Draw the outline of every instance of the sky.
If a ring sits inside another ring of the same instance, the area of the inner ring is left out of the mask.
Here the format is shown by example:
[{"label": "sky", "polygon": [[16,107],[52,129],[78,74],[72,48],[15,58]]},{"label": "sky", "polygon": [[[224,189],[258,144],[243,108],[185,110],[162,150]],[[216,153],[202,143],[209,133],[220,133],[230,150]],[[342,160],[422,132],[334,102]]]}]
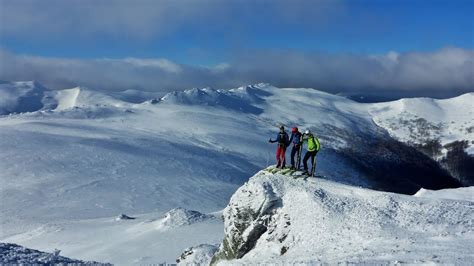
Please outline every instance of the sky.
[{"label": "sky", "polygon": [[0,80],[36,80],[54,89],[60,89],[80,85],[103,90],[137,89],[163,92],[194,87],[234,87],[260,82],[264,82],[281,87],[311,87],[335,93],[356,94],[384,94],[447,97],[474,90],[474,0],[399,0],[272,0],[179,0],[175,1],[153,0],[0,0]]}]

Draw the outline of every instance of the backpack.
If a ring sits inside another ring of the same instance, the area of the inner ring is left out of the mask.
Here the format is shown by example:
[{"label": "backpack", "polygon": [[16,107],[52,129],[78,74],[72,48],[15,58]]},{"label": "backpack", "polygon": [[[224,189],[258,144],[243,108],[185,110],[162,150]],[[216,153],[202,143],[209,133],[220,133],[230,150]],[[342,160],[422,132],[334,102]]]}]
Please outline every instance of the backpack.
[{"label": "backpack", "polygon": [[308,139],[308,148],[307,146],[308,151],[319,151],[320,145],[319,140],[318,140],[311,134]]},{"label": "backpack", "polygon": [[287,143],[286,133],[284,132],[280,132],[279,135],[279,145],[284,146],[286,147]]},{"label": "backpack", "polygon": [[301,140],[302,134],[300,132],[296,132],[293,136],[293,144],[300,145],[301,145]]}]

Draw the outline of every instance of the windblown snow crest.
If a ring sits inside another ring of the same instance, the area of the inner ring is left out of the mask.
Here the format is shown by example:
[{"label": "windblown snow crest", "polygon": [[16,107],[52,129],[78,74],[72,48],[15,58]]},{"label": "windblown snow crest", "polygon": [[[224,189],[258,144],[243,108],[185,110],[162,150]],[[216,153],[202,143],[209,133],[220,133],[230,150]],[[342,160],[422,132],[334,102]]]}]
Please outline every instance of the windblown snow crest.
[{"label": "windblown snow crest", "polygon": [[223,213],[225,238],[213,258],[211,264],[242,263],[371,263],[379,264],[404,263],[449,263],[464,264],[472,262],[473,257],[469,243],[474,235],[472,206],[474,202],[462,200],[435,200],[369,190],[340,184],[320,179],[294,179],[288,176],[261,171],[235,192]]}]

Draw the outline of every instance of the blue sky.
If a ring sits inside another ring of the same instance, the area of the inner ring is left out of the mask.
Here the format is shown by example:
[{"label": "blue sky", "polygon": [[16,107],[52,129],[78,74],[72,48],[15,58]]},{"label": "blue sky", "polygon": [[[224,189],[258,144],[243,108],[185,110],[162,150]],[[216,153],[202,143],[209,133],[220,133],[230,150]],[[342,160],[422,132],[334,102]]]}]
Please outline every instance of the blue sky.
[{"label": "blue sky", "polygon": [[[224,20],[221,26],[215,25],[220,20],[211,18],[201,21],[186,21],[170,32],[144,37],[136,36],[129,32],[76,35],[74,26],[61,32],[31,37],[35,33],[29,32],[22,34],[3,34],[1,39],[2,47],[14,52],[48,56],[83,58],[106,57],[118,58],[123,57],[163,57],[180,63],[191,64],[213,64],[228,60],[234,50],[257,49],[287,49],[307,52],[354,53],[379,54],[394,50],[399,52],[410,51],[429,51],[449,46],[468,48],[474,48],[474,1],[450,1],[446,0],[430,1],[410,1],[368,0],[361,1],[328,2],[324,5],[335,5],[325,14],[320,14],[324,18],[299,18],[313,13],[301,11],[285,21],[273,20],[272,16],[282,16],[281,11],[264,13],[266,8],[264,4],[256,5],[254,12],[248,10],[244,15],[234,14]],[[47,8],[47,4],[37,11],[44,12],[43,8]],[[288,0],[286,4],[290,6],[292,1]],[[246,1],[232,1],[242,3]]]},{"label": "blue sky", "polygon": [[[84,64],[95,60],[132,58],[168,60],[184,67],[212,67],[225,64],[233,67],[241,63],[242,57],[251,61],[253,57],[285,64],[299,57],[319,58],[331,56],[337,61],[350,55],[358,58],[385,55],[393,51],[400,55],[420,54],[437,59],[432,53],[441,53],[447,49],[461,49],[467,57],[457,65],[470,66],[472,51],[474,47],[474,0],[460,0],[456,1],[440,0],[425,1],[365,0],[355,1],[333,0],[262,0],[258,1],[232,0],[183,0],[179,1],[151,0],[128,1],[124,0],[107,1],[75,0],[66,1],[54,0],[35,1],[31,0],[20,0],[16,1],[0,0],[0,49],[11,58],[26,57],[40,57],[45,62],[50,59],[78,60]],[[240,82],[251,82],[258,79],[258,73],[253,73],[252,78],[236,79],[234,83],[223,84],[215,81],[209,82],[209,86],[236,85]],[[318,87],[329,82],[302,82],[301,85]],[[28,77],[4,72],[3,78]],[[467,84],[460,86],[464,92],[472,87],[469,79]],[[275,78],[262,74],[266,81],[274,82]],[[80,82],[71,77],[68,84]],[[401,85],[383,85],[394,89]],[[262,54],[271,55],[271,58],[261,58]],[[236,72],[241,73],[251,71],[247,69]],[[173,88],[172,82],[165,84]],[[22,72],[36,72],[28,69]],[[289,85],[293,82],[282,82]]]}]

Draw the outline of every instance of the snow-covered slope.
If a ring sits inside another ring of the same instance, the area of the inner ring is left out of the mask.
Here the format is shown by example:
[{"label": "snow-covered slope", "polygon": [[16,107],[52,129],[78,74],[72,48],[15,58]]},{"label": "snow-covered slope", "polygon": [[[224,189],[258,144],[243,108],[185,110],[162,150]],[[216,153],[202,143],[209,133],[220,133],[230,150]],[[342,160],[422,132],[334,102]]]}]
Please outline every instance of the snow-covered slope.
[{"label": "snow-covered slope", "polygon": [[467,93],[454,98],[439,100],[424,98],[402,99],[398,101],[372,104],[369,109],[376,124],[388,131],[391,136],[416,148],[436,160],[455,177],[465,185],[474,185],[474,93]]},{"label": "snow-covered slope", "polygon": [[[0,93],[9,96],[0,102],[0,170],[1,195],[0,214],[0,239],[44,250],[60,249],[68,256],[84,259],[120,263],[124,260],[129,264],[142,257],[148,263],[176,258],[187,245],[169,245],[178,219],[171,219],[171,226],[161,226],[157,232],[169,236],[156,239],[142,234],[138,237],[121,234],[129,228],[112,222],[121,212],[133,217],[150,217],[154,219],[166,212],[179,207],[210,213],[224,208],[232,194],[260,168],[274,163],[274,145],[266,143],[269,137],[275,137],[278,124],[282,123],[289,127],[295,125],[303,129],[309,128],[320,137],[322,149],[318,156],[317,172],[327,179],[362,187],[413,194],[423,187],[429,189],[455,187],[459,184],[435,162],[413,148],[396,141],[383,129],[374,124],[370,105],[359,104],[345,98],[310,89],[276,88],[267,84],[260,84],[227,90],[195,89],[167,94],[163,96],[135,91],[104,93],[81,87],[53,92],[34,82],[0,83]],[[139,247],[128,252],[120,248],[121,240],[134,242]],[[196,238],[196,243],[215,244],[203,235]],[[103,243],[109,234],[116,236],[113,244]],[[129,224],[142,223],[141,219],[119,221]],[[147,244],[159,247],[150,256]],[[184,235],[193,233],[184,229],[179,236],[186,243]],[[204,219],[202,225],[217,221]],[[178,218],[183,213],[177,209]]]},{"label": "snow-covered slope", "polygon": [[133,219],[117,219],[113,217],[75,220],[71,221],[59,220],[51,221],[31,230],[2,239],[3,242],[16,243],[21,243],[25,246],[43,250],[53,250],[58,247],[65,256],[79,258],[93,258],[97,261],[111,262],[117,265],[148,265],[162,263],[174,263],[181,252],[190,246],[208,243],[217,246],[222,239],[223,224],[220,218],[221,213],[202,214],[196,211],[181,209],[175,209],[166,213],[152,212],[145,214],[132,215]]},{"label": "snow-covered slope", "polygon": [[[454,98],[439,100],[428,98],[420,98],[402,99],[397,101],[372,104],[370,110],[376,123],[389,131],[391,135],[405,142],[410,142],[416,144],[424,144],[431,140],[439,140],[441,145],[445,145],[454,141],[465,140],[471,143],[474,141],[474,93],[467,93]],[[470,154],[474,154],[474,146],[466,150]],[[445,149],[441,152],[446,153]]]},{"label": "snow-covered slope", "polygon": [[0,115],[14,114],[39,111],[53,111],[51,110],[61,111],[76,108],[92,108],[96,110],[105,109],[104,107],[111,108],[125,107],[135,103],[140,103],[159,97],[156,93],[128,90],[120,92],[116,92],[106,93],[95,91],[85,87],[77,87],[69,89],[59,90],[49,90],[37,82],[33,81],[22,81],[20,82],[0,82]]},{"label": "snow-covered slope", "polygon": [[310,178],[306,180],[301,178],[295,179],[288,176],[261,171],[254,176],[233,195],[223,214],[225,226],[225,239],[213,259],[213,263],[226,264],[265,264],[350,263],[390,264],[397,263],[427,263],[467,265],[473,261],[472,242],[474,235],[474,215],[472,211],[473,201],[442,200],[416,197],[384,192],[380,192],[340,184],[332,181]]}]

